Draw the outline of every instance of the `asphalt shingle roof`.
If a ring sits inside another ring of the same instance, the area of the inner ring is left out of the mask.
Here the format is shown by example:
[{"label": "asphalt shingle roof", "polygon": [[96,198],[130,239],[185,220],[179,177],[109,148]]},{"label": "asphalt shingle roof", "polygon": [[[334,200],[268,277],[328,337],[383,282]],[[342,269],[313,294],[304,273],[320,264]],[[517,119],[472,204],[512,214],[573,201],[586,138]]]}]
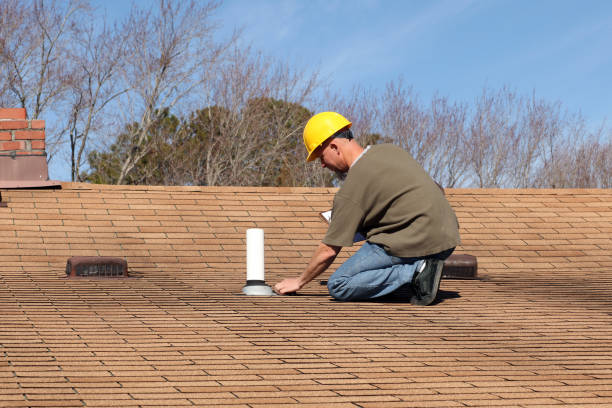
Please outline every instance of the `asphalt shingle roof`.
[{"label": "asphalt shingle roof", "polygon": [[[266,279],[270,284],[301,271],[327,228],[316,213],[330,208],[334,189],[307,189],[105,186],[65,183],[61,189],[1,190],[8,207],[0,210],[0,406],[67,407],[229,406],[234,407],[286,406],[369,407],[612,406],[612,190],[511,190],[447,189],[447,195],[461,223],[462,246],[455,251],[478,256],[479,280],[442,280],[440,301],[430,307],[416,307],[401,301],[344,303],[331,300],[325,287],[313,282],[297,296],[249,297],[240,294],[246,278],[245,230],[250,227],[265,228]],[[65,278],[66,260],[72,256],[119,256],[128,260],[130,279]],[[356,249],[345,250],[323,279]]]}]

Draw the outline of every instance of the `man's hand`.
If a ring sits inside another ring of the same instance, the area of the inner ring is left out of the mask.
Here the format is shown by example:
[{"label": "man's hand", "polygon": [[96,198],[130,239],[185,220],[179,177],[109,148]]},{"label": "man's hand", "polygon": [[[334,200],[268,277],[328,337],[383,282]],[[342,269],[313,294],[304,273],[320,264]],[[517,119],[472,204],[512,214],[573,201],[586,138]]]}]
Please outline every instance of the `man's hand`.
[{"label": "man's hand", "polygon": [[274,286],[274,291],[277,293],[282,295],[296,292],[323,272],[325,271],[334,260],[341,249],[341,247],[329,246],[321,242],[313,255],[305,271],[298,277],[285,279]]},{"label": "man's hand", "polygon": [[297,291],[302,288],[301,279],[298,277],[294,278],[288,278],[278,283],[274,287],[274,291],[279,294],[282,295],[293,293]]}]

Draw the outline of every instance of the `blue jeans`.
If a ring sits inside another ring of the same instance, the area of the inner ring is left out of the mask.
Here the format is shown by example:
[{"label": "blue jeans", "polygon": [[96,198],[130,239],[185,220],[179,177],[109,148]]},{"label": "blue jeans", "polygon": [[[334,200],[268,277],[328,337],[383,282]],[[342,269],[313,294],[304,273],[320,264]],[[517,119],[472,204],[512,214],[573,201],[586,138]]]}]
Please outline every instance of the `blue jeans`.
[{"label": "blue jeans", "polygon": [[[366,241],[360,249],[337,269],[328,280],[328,289],[331,296],[338,300],[347,301],[372,299],[387,295],[395,291],[401,287],[411,282],[415,272],[424,262],[423,258],[406,258],[391,256],[380,246]],[[431,257],[445,259],[453,250],[449,250]]]}]

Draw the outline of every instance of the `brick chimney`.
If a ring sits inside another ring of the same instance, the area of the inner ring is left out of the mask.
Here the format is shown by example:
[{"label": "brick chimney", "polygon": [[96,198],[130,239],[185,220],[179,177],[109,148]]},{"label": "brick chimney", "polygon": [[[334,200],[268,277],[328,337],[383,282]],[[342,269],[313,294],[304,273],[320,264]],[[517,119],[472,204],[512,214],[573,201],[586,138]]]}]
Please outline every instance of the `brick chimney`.
[{"label": "brick chimney", "polygon": [[31,187],[40,187],[52,185],[58,183],[50,183],[48,179],[48,171],[45,147],[45,120],[27,120],[25,108],[0,108],[0,187],[8,188]]}]

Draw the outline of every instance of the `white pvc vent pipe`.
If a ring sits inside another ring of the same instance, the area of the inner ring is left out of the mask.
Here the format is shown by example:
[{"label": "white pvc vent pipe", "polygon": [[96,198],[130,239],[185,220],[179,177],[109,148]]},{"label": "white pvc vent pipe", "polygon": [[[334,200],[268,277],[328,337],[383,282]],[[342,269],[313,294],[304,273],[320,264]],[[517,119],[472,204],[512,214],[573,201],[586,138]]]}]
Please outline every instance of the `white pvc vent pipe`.
[{"label": "white pvc vent pipe", "polygon": [[252,228],[246,231],[247,253],[247,281],[265,281],[264,262],[264,229]]},{"label": "white pvc vent pipe", "polygon": [[246,284],[243,288],[243,292],[247,295],[274,295],[272,289],[265,283],[264,258],[264,229],[254,228],[246,230],[247,262],[246,260],[247,271]]}]

